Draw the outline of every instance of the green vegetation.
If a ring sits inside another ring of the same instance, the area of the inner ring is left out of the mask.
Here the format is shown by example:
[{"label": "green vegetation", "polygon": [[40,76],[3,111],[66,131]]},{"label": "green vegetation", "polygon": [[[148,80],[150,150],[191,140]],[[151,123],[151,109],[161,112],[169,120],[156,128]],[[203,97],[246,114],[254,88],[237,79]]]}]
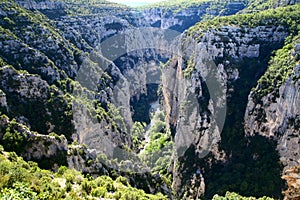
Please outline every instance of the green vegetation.
[{"label": "green vegetation", "polygon": [[141,154],[140,156],[142,161],[146,163],[147,165],[151,167],[152,171],[158,173],[162,175],[167,175],[169,165],[170,165],[173,146],[173,141],[172,143],[170,131],[166,130],[165,116],[163,112],[157,112],[152,120],[155,120],[155,124],[150,128],[149,133],[150,140],[148,144],[146,145],[144,150]]},{"label": "green vegetation", "polygon": [[[183,9],[187,8],[188,7],[199,6],[200,4],[207,3],[212,3],[216,2],[216,1],[210,0],[167,0],[163,1],[156,3],[145,6],[143,7],[157,7],[172,8],[173,11],[175,6],[175,8],[177,7]],[[242,2],[246,3],[249,1],[247,0],[240,1],[238,0],[226,0],[224,1],[217,1],[220,4],[224,3],[235,2]]]},{"label": "green vegetation", "polygon": [[202,3],[208,2],[212,2],[212,0],[167,0],[163,1],[156,3],[145,6],[142,7],[151,7],[166,8],[170,8],[174,9],[174,7],[181,7],[183,9],[187,7],[196,6]]},{"label": "green vegetation", "polygon": [[110,116],[112,126],[114,126],[116,128],[120,128],[121,130],[122,131],[127,132],[127,130],[124,120],[125,119],[121,116],[120,111],[123,108],[121,107],[117,108],[116,106],[112,104],[108,104],[108,111],[107,111],[109,118]]},{"label": "green vegetation", "polygon": [[111,11],[115,13],[121,13],[126,10],[130,8],[122,4],[113,3],[108,1],[102,0],[58,0],[61,2],[65,2],[67,3],[67,7],[66,11],[71,15],[77,15],[75,16],[82,15],[104,15],[108,12],[103,12],[104,10],[109,11]]},{"label": "green vegetation", "polygon": [[186,62],[185,64],[186,68],[183,72],[184,79],[185,78],[190,78],[191,75],[195,68],[195,62],[194,55],[192,55]]},{"label": "green vegetation", "polygon": [[[224,26],[241,27],[241,34],[247,28],[251,28],[259,26],[282,26],[284,30],[290,33],[292,37],[298,34],[298,32],[300,29],[300,4],[295,4],[297,5],[276,8],[256,13],[248,14],[239,14],[231,16],[217,17],[212,20],[200,22],[188,30],[182,44],[184,47],[184,42],[189,41],[189,38],[194,38],[198,42],[200,42],[204,35],[206,31],[211,30],[217,30]],[[183,72],[185,77],[190,77],[191,73],[193,72],[194,68],[193,62],[194,56],[192,55],[189,60],[186,61],[187,68]],[[291,44],[281,51],[287,52],[287,49],[291,49]],[[285,76],[289,73],[285,73],[284,76]],[[292,61],[285,61],[288,62],[294,62]]]},{"label": "green vegetation", "polygon": [[258,86],[253,90],[254,92],[252,95],[255,99],[257,101],[268,94],[272,93],[274,94],[274,98],[278,97],[279,93],[279,87],[289,78],[292,73],[294,68],[300,59],[300,51],[296,52],[295,49],[296,44],[299,44],[300,40],[300,33],[298,36],[294,37],[291,36],[286,39],[285,44],[283,48],[276,51],[274,56],[270,60],[268,69],[264,75],[260,78],[258,82]]},{"label": "green vegetation", "polygon": [[204,32],[210,29],[217,29],[223,26],[243,27],[248,28],[260,26],[282,26],[288,30],[291,34],[297,34],[299,29],[300,19],[300,4],[296,4],[296,5],[267,10],[256,13],[250,14],[238,14],[231,16],[218,17],[208,21],[200,22],[194,26],[189,29],[187,33],[188,36],[196,36],[198,42],[204,34]]},{"label": "green vegetation", "polygon": [[143,146],[143,139],[145,131],[146,124],[141,122],[134,122],[134,123],[131,129],[131,133],[133,145],[133,150],[135,151],[139,151]]},{"label": "green vegetation", "polygon": [[120,199],[124,200],[133,199],[144,199],[142,200],[151,199],[162,200],[167,198],[161,194],[154,195],[148,194],[141,190],[135,189],[129,185],[127,179],[123,177],[119,177],[115,180],[113,180],[107,176],[101,176],[95,179],[90,176],[85,176],[73,169],[68,169],[65,167],[60,167],[56,173],[49,171],[40,169],[35,162],[26,162],[14,153],[9,153],[4,151],[2,146],[0,146],[0,199],[13,199],[15,200],[28,199],[32,200],[37,199],[94,199],[97,197],[101,197],[111,199]]},{"label": "green vegetation", "polygon": [[[272,27],[282,27],[282,31],[286,32],[291,35],[286,40],[285,46],[282,48],[283,44],[260,42],[258,37],[255,42],[260,45],[260,53],[259,57],[254,59],[246,58],[238,59],[232,58],[230,54],[215,60],[216,64],[223,63],[225,68],[230,67],[239,70],[239,79],[234,81],[228,81],[228,86],[232,87],[234,92],[228,91],[226,121],[221,136],[220,148],[225,151],[230,158],[226,164],[216,161],[213,165],[209,166],[204,163],[210,163],[209,157],[202,159],[197,159],[193,149],[187,151],[185,157],[180,160],[181,165],[178,171],[184,173],[183,182],[190,180],[190,175],[198,169],[192,167],[194,163],[204,171],[203,175],[206,182],[204,199],[211,199],[215,193],[223,195],[228,191],[234,191],[247,196],[253,196],[257,197],[267,195],[273,196],[277,198],[282,198],[281,189],[283,188],[284,182],[280,179],[280,175],[282,168],[280,164],[275,142],[259,136],[249,138],[245,138],[244,125],[244,115],[248,100],[248,96],[252,88],[256,86],[256,81],[263,73],[270,66],[267,72],[259,82],[259,86],[254,90],[259,99],[282,84],[291,74],[296,64],[299,63],[299,53],[295,53],[295,44],[299,43],[300,17],[300,4],[277,8],[250,14],[241,14],[223,17],[217,17],[212,20],[200,22],[187,31],[182,44],[183,47],[188,46],[190,41],[201,42],[206,31],[214,33],[222,32],[221,27],[228,26],[239,29],[241,35],[246,33],[249,28],[253,28],[261,26]],[[185,62],[186,69],[182,72],[187,79],[194,70],[193,63],[193,54]],[[270,58],[271,50],[281,48],[283,49],[276,51],[275,55],[268,64]],[[225,60],[229,60],[230,64],[226,65]],[[240,199],[238,197],[226,198],[229,199]],[[234,41],[235,37],[229,37]],[[224,41],[226,45],[230,41]],[[228,31],[228,35],[232,34]]]},{"label": "green vegetation", "polygon": [[223,198],[223,196],[215,195],[212,200],[273,200],[273,198],[267,197],[256,198],[254,197],[244,197],[238,194],[234,193],[227,192]]},{"label": "green vegetation", "polygon": [[241,12],[245,13],[250,12],[256,12],[269,9],[275,8],[280,6],[284,6],[289,2],[287,1],[280,1],[280,2],[277,0],[250,0],[249,4],[246,9],[245,9]]},{"label": "green vegetation", "polygon": [[15,120],[12,120],[9,124],[3,137],[1,142],[6,151],[13,151],[19,154],[24,151],[23,150],[23,149],[26,143],[27,136],[23,131],[22,133],[15,129],[17,129],[19,125]]}]

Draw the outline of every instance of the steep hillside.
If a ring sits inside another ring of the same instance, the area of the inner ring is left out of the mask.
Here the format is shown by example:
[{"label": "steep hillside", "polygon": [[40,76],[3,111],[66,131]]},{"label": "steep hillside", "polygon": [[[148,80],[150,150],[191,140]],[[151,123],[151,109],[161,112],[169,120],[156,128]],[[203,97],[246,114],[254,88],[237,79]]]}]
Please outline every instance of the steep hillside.
[{"label": "steep hillside", "polygon": [[143,20],[151,25],[151,26],[158,27],[165,29],[168,28],[181,32],[194,25],[199,21],[212,18],[216,16],[232,15],[240,11],[246,7],[248,3],[248,0],[238,1],[231,0],[225,1],[197,0],[190,1],[184,0],[179,0],[177,1],[163,1],[156,4],[151,5],[143,9]]},{"label": "steep hillside", "polygon": [[145,199],[156,199],[162,200],[168,198],[160,194],[155,195],[147,194],[141,190],[131,187],[126,178],[122,177],[118,177],[116,180],[112,180],[109,176],[101,176],[95,179],[91,176],[87,177],[74,169],[68,169],[63,166],[58,169],[56,173],[49,171],[40,169],[35,162],[25,162],[22,158],[17,156],[14,152],[8,152],[4,151],[2,146],[0,146],[0,175],[1,179],[0,190],[1,191],[0,196],[1,199],[60,199],[98,199],[104,197],[110,199],[121,199],[123,200],[140,198]]},{"label": "steep hillside", "polygon": [[[237,191],[245,195],[252,195],[261,196],[265,194],[279,198],[281,194],[280,190],[283,186],[280,176],[282,170],[278,160],[283,160],[277,153],[276,143],[281,141],[258,136],[245,137],[243,123],[248,124],[249,128],[254,128],[248,117],[243,121],[246,108],[248,95],[252,88],[256,86],[256,82],[268,67],[269,60],[273,50],[283,47],[285,38],[290,35],[286,41],[292,49],[293,44],[289,38],[294,37],[298,34],[299,14],[299,4],[295,6],[266,11],[249,15],[238,15],[220,18],[198,24],[186,32],[182,45],[183,57],[169,64],[169,69],[175,69],[178,82],[172,83],[167,83],[167,88],[178,88],[165,93],[166,102],[171,108],[166,112],[170,119],[169,123],[174,130],[175,138],[177,133],[179,142],[188,140],[183,137],[189,132],[195,132],[186,136],[194,138],[188,144],[186,152],[178,158],[177,167],[174,172],[174,188],[179,198],[197,198],[205,192],[205,198],[211,198],[215,192],[223,194],[227,191]],[[283,65],[287,62],[289,67],[285,69],[279,66],[275,56],[273,63],[277,68],[271,72],[267,72],[265,76],[269,77],[269,73],[276,80],[275,70],[279,75],[278,84],[274,86],[274,79],[269,79],[269,87],[264,86],[275,92],[277,87],[289,76],[297,61],[291,58],[288,53],[284,59],[282,53],[287,50],[279,50],[278,54],[282,60]],[[183,103],[189,99],[192,94],[199,103],[199,110],[191,111],[191,107],[187,106],[182,110]],[[296,154],[299,143],[290,142],[294,150],[285,148],[285,152]],[[292,112],[299,113],[295,109],[299,106],[291,102]],[[225,124],[222,108],[226,105],[227,109]],[[255,118],[258,126],[265,130],[260,124],[262,119]],[[263,117],[267,125],[273,123],[261,115],[254,115]],[[291,131],[297,135],[294,125],[290,125]],[[185,76],[188,80],[180,80],[181,76]],[[274,69],[271,60],[270,69]],[[188,121],[188,125],[180,119]],[[218,83],[213,85],[211,80]],[[268,100],[265,104],[270,105]],[[188,85],[188,90],[184,89]],[[206,151],[211,149],[211,153]]]},{"label": "steep hillside", "polygon": [[[92,61],[88,53],[92,48],[84,42],[87,52],[78,49],[55,27],[49,19],[37,12],[28,11],[14,3],[8,2],[1,2],[1,101],[1,112],[19,123],[26,125],[32,131],[47,135],[53,132],[59,135],[64,135],[67,140],[57,146],[57,141],[40,136],[36,139],[31,134],[21,136],[22,142],[13,142],[19,138],[15,136],[9,140],[11,144],[7,145],[7,141],[2,139],[1,143],[10,150],[15,150],[26,159],[37,161],[42,168],[55,169],[61,165],[66,165],[91,174],[113,174],[112,178],[122,174],[123,170],[115,172],[118,165],[104,161],[100,162],[96,160],[96,155],[89,155],[87,148],[82,148],[83,156],[77,156],[76,144],[85,142],[92,147],[96,148],[98,154],[107,152],[98,143],[96,147],[91,145],[92,140],[86,139],[82,134],[87,135],[82,128],[85,124],[76,105],[84,105],[86,113],[97,113],[92,118],[98,122],[99,126],[97,134],[106,134],[111,145],[119,149],[125,149],[131,146],[130,136],[122,126],[123,121],[117,122],[119,111],[103,97],[109,93],[111,86],[109,82],[112,78],[100,68],[106,61],[99,55],[93,52]],[[153,178],[149,172],[143,174],[131,175],[136,187],[141,187],[154,193],[156,187],[153,181],[158,182],[162,181],[160,177]],[[95,83],[106,89],[97,95],[96,90],[88,89],[81,85],[85,77],[81,77],[81,82],[75,81],[79,68],[91,71],[90,79],[94,76]],[[151,183],[143,182],[136,183],[137,180],[148,177]],[[171,194],[165,184],[161,183],[157,187],[164,188],[165,192]],[[66,153],[74,154],[74,159],[67,160]],[[7,127],[3,126],[2,134],[4,138]],[[40,138],[45,138],[44,142],[35,144]],[[32,153],[43,148],[47,149],[39,153]],[[94,95],[99,97],[99,101],[95,102]],[[68,148],[68,144],[73,144],[75,148]],[[112,73],[119,73],[117,67]],[[101,163],[109,166],[103,168]],[[75,120],[83,120],[78,124]],[[94,137],[88,134],[88,138]],[[95,161],[95,165],[89,166]],[[51,151],[47,150],[50,146]]]},{"label": "steep hillside", "polygon": [[245,12],[255,12],[263,10],[265,10],[273,8],[280,7],[288,5],[292,5],[296,4],[300,2],[299,0],[251,0],[247,8],[242,11]]},{"label": "steep hillside", "polygon": [[[300,167],[300,154],[299,119],[299,101],[299,70],[300,64],[299,59],[300,53],[299,44],[300,46],[299,33],[298,35],[287,39],[284,47],[276,52],[275,56],[271,59],[269,68],[265,74],[259,79],[257,87],[250,93],[245,118],[245,132],[249,135],[261,135],[272,140],[276,141],[276,148],[279,153],[281,163],[283,164],[284,168],[283,172],[288,173],[296,167]],[[288,198],[298,198],[300,194],[299,191],[299,186],[300,180],[296,178],[294,183],[298,184],[298,193],[296,188],[290,184],[288,179],[289,190],[296,190],[291,193],[286,193]],[[299,171],[294,170],[294,174],[299,176]]]}]

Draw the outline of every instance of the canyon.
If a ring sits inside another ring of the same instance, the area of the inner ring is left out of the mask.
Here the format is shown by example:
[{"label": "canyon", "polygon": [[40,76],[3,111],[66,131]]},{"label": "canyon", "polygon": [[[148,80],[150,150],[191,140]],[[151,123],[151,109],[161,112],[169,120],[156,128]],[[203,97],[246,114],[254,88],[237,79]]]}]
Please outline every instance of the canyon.
[{"label": "canyon", "polygon": [[[299,197],[299,189],[288,181],[292,179],[299,185],[300,148],[299,117],[300,108],[299,81],[299,39],[300,1],[262,1],[260,6],[253,1],[201,1],[192,3],[149,6],[136,9],[107,2],[61,1],[6,0],[0,3],[0,114],[0,142],[6,151],[14,151],[28,161],[36,161],[41,168],[57,171],[60,165],[67,166],[95,177],[105,175],[115,178],[125,176],[131,185],[153,195],[160,192],[170,199],[210,199],[216,194],[224,195],[228,190],[247,196],[266,196],[290,199]],[[21,137],[7,137],[8,133],[13,134],[19,133]],[[153,102],[159,109],[155,111]]]}]

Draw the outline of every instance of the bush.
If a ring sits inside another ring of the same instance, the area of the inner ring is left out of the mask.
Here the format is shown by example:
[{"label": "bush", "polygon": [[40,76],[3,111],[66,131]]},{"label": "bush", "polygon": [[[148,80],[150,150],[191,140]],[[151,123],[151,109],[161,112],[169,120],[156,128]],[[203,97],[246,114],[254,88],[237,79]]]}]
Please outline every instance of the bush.
[{"label": "bush", "polygon": [[113,185],[113,181],[110,177],[106,176],[102,176],[97,178],[94,180],[95,185],[98,187],[104,187],[108,190],[106,191],[113,191],[114,189]]},{"label": "bush", "polygon": [[14,120],[9,124],[8,128],[7,128],[2,140],[4,149],[7,151],[13,151],[17,153],[17,154],[21,154],[26,143],[26,134],[24,133],[19,132],[16,130],[15,130],[18,126],[17,122]]},{"label": "bush", "polygon": [[81,184],[81,189],[88,194],[90,194],[92,190],[93,187],[95,187],[93,183],[93,182],[86,180],[84,180]]},{"label": "bush", "polygon": [[1,190],[0,197],[1,199],[5,199],[22,200],[27,200],[36,199],[37,195],[37,193],[32,191],[27,184],[17,182],[15,183],[14,183],[12,188],[6,188]]},{"label": "bush", "polygon": [[120,176],[116,179],[116,182],[122,183],[123,185],[128,186],[129,184],[127,178]]},{"label": "bush", "polygon": [[273,198],[267,197],[258,198],[258,199],[254,197],[244,197],[238,194],[233,192],[234,193],[227,192],[226,193],[225,197],[217,195],[216,194],[213,198],[213,200],[273,200]]},{"label": "bush", "polygon": [[57,172],[58,175],[62,175],[69,169],[65,166],[61,166],[61,168],[60,166]]},{"label": "bush", "polygon": [[[47,170],[41,170],[35,162],[26,162],[14,153],[0,152],[0,199],[34,199],[66,199],[71,200],[88,199],[92,199],[92,197],[102,197],[118,199],[167,199],[165,198],[159,198],[159,196],[153,195],[153,198],[148,195],[142,190],[135,189],[129,185],[128,180],[124,177],[118,177],[114,182],[109,176],[101,176],[94,180],[93,177],[85,177],[79,172],[73,169],[68,169],[64,166],[59,168],[57,174]],[[65,183],[65,187],[61,186]],[[76,187],[76,191],[72,190]]]},{"label": "bush", "polygon": [[106,193],[107,193],[107,189],[104,187],[99,187],[92,189],[92,193],[91,191],[92,196],[97,197],[105,197]]}]

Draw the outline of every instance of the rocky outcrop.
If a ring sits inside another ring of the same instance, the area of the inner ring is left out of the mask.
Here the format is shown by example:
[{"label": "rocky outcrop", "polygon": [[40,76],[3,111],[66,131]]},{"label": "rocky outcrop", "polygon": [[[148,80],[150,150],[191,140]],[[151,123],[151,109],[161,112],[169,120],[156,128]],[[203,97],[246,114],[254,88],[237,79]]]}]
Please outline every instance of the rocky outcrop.
[{"label": "rocky outcrop", "polygon": [[[231,155],[227,155],[220,147],[221,139],[221,132],[223,127],[226,110],[226,101],[229,102],[228,109],[242,109],[242,108],[232,104],[232,99],[239,95],[236,83],[243,84],[253,77],[255,80],[256,75],[249,72],[246,78],[247,70],[255,67],[255,62],[260,63],[265,59],[267,48],[280,46],[288,35],[288,31],[282,26],[263,26],[253,27],[253,28],[245,26],[242,28],[234,26],[222,26],[218,28],[212,28],[205,31],[200,29],[194,33],[194,37],[190,37],[188,32],[183,40],[181,47],[182,47],[182,57],[174,58],[164,70],[163,77],[163,90],[168,120],[171,128],[174,132],[178,155],[176,163],[180,166],[174,170],[174,180],[173,185],[178,198],[198,198],[203,195],[205,186],[208,180],[205,179],[207,173],[212,169],[213,163],[220,165],[229,162]],[[252,65],[243,64],[248,61],[253,62],[254,58],[256,60]],[[250,93],[250,88],[242,88]],[[246,96],[239,96],[243,100]],[[232,114],[232,110],[226,111]]]},{"label": "rocky outcrop", "polygon": [[143,25],[149,25],[153,27],[156,27],[164,29],[170,29],[182,32],[192,26],[199,22],[202,18],[210,16],[210,17],[218,15],[231,15],[236,13],[246,7],[246,2],[225,2],[227,3],[219,2],[215,3],[211,1],[206,1],[208,2],[189,4],[189,2],[187,6],[178,5],[174,4],[166,8],[162,6],[160,7],[147,8],[142,11],[142,18],[138,19],[138,24]]},{"label": "rocky outcrop", "polygon": [[[76,16],[67,16],[63,17],[57,22],[57,26],[61,29],[64,36],[72,42],[77,41],[75,43],[77,47],[81,49],[88,48],[86,44],[98,51],[101,47],[101,42],[105,39],[129,28],[132,26],[125,20],[120,18],[113,15],[109,17],[100,15],[88,16],[82,16],[84,17]],[[82,45],[82,38],[84,42]]]},{"label": "rocky outcrop", "polygon": [[0,105],[1,109],[8,109],[6,108],[7,106],[7,102],[5,93],[1,90],[0,91]]},{"label": "rocky outcrop", "polygon": [[271,27],[264,26],[260,26],[252,28],[248,28],[246,27],[242,28],[238,27],[228,27],[224,26],[219,29],[212,29],[205,33],[200,42],[208,41],[207,42],[208,53],[214,57],[226,58],[228,56],[236,59],[239,58],[258,58],[260,54],[261,49],[261,45],[265,42],[271,43],[276,42],[278,43],[282,41],[286,38],[288,34],[286,30],[281,26],[269,26]]},{"label": "rocky outcrop", "polygon": [[290,75],[280,84],[275,84],[275,86],[258,100],[256,97],[262,87],[263,82],[260,82],[254,91],[249,96],[249,100],[245,116],[245,131],[247,135],[261,135],[271,140],[275,140],[277,144],[277,150],[280,156],[280,160],[284,167],[283,172],[284,176],[283,177],[287,182],[288,189],[285,193],[285,199],[297,198],[300,192],[296,192],[300,190],[298,177],[300,171],[296,169],[300,166],[300,122],[299,118],[300,114],[300,95],[299,91],[300,85],[300,66],[298,62],[300,50],[299,45],[299,39],[292,43],[293,47],[285,54],[287,55],[281,59],[289,59],[289,64],[279,66],[282,68],[291,68],[286,72]]},{"label": "rocky outcrop", "polygon": [[41,167],[48,169],[58,169],[59,166],[67,164],[66,159],[66,154],[68,149],[68,145],[67,140],[63,135],[59,136],[55,134],[49,136],[47,135],[42,135],[31,131],[25,126],[16,122],[15,120],[10,121],[6,116],[0,116],[0,125],[1,129],[0,138],[0,142],[6,149],[10,151],[14,151],[22,156],[26,160],[37,161]]},{"label": "rocky outcrop", "polygon": [[[296,64],[291,74],[283,84],[278,89],[278,95],[275,94],[276,88],[266,95],[262,97],[261,101],[258,102],[254,100],[255,94],[255,90],[249,97],[249,101],[245,116],[245,130],[248,135],[253,135],[258,134],[270,138],[272,138],[278,141],[278,145],[277,149],[281,157],[281,162],[288,168],[300,165],[300,156],[298,152],[300,152],[299,135],[299,129],[300,103],[299,105],[300,96],[299,89],[300,65]],[[296,48],[300,45],[296,44],[294,48],[295,50],[290,59],[292,59],[299,53],[300,49]]]},{"label": "rocky outcrop", "polygon": [[300,168],[299,166],[295,166],[289,169],[285,170],[284,175],[281,177],[287,181],[288,190],[284,191],[285,198],[284,198],[285,200],[292,199],[296,199],[300,198]]},{"label": "rocky outcrop", "polygon": [[182,32],[199,21],[199,18],[205,14],[206,13],[206,9],[210,6],[208,3],[204,3],[204,4],[197,6],[190,7],[179,11],[180,12],[174,12],[173,8],[169,10],[164,8],[156,8],[146,9],[142,12],[143,17],[140,23],[143,24],[150,24],[151,26],[160,28],[165,29],[170,29],[168,28]]},{"label": "rocky outcrop", "polygon": [[69,168],[73,168],[77,170],[84,172],[82,173],[87,173],[93,175],[109,175],[109,173],[105,167],[102,165],[105,164],[106,160],[97,160],[97,153],[95,149],[92,150],[87,148],[86,146],[78,145],[70,145],[68,149],[68,154],[67,159]]},{"label": "rocky outcrop", "polygon": [[49,86],[47,82],[43,80],[38,75],[31,75],[24,71],[20,72],[14,69],[10,66],[2,66],[0,72],[1,81],[0,82],[0,87],[3,92],[5,92],[7,101],[7,112],[4,113],[12,117],[17,118],[33,130],[43,134],[47,134],[53,131],[60,134],[64,134],[69,139],[73,131],[73,125],[69,114],[65,113],[66,110],[70,110],[67,100],[63,98],[62,93],[59,92],[57,88]]},{"label": "rocky outcrop", "polygon": [[43,1],[25,0],[17,0],[16,2],[21,6],[27,9],[32,10],[62,10],[66,8],[66,7],[65,3],[61,2],[49,1]]}]

